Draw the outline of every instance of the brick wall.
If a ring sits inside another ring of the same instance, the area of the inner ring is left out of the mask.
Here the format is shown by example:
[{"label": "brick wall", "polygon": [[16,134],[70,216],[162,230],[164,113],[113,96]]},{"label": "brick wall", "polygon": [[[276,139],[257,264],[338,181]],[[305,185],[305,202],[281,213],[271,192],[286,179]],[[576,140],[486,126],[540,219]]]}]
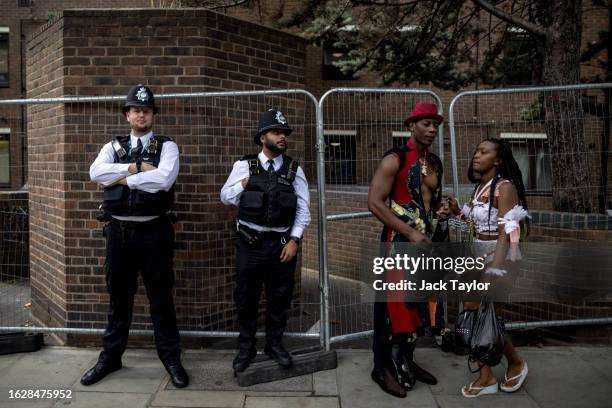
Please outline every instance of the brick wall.
[{"label": "brick wall", "polygon": [[[156,93],[303,88],[305,44],[300,38],[204,10],[80,10],[69,11],[34,35],[29,43],[28,76],[32,97],[51,95],[124,95],[131,86],[140,82],[150,84]],[[31,274],[37,297],[36,316],[49,322],[49,314],[54,316],[52,324],[71,327],[105,327],[107,299],[103,270],[104,245],[100,224],[95,218],[101,199],[101,190],[89,180],[88,169],[100,148],[111,136],[129,132],[120,111],[121,101],[33,106],[31,161],[32,255],[38,264]],[[301,157],[307,105],[303,99],[293,96],[274,97],[187,99],[178,98],[159,100],[160,114],[156,116],[155,132],[175,138],[181,150],[181,167],[176,189],[176,208],[181,221],[176,225],[177,249],[175,257],[177,314],[182,328],[204,330],[225,330],[231,327],[233,316],[233,212],[219,202],[218,194],[234,160],[244,154],[257,151],[252,136],[259,113],[271,106],[278,106],[284,110],[296,130],[292,139],[292,154]],[[146,299],[141,285],[135,308],[135,327],[150,328]],[[48,259],[51,253],[61,255],[55,262]]]}]

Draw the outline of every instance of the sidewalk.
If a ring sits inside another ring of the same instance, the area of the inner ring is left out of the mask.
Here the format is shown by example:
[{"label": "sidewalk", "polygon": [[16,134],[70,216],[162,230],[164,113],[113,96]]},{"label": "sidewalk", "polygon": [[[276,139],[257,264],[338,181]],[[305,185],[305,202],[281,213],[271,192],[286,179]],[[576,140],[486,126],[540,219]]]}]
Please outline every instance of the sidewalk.
[{"label": "sidewalk", "polygon": [[[40,352],[0,356],[0,407],[45,407],[130,408],[153,407],[275,408],[286,407],[313,408],[462,407],[551,407],[612,407],[612,347],[566,347],[522,348],[518,351],[528,360],[530,374],[523,389],[512,395],[503,393],[472,399],[463,398],[460,394],[460,387],[476,377],[467,371],[466,358],[431,348],[419,348],[416,355],[420,364],[438,377],[439,384],[435,386],[420,384],[403,400],[386,395],[370,380],[371,354],[369,350],[338,350],[339,365],[337,369],[241,389],[235,381],[230,367],[234,351],[187,351],[182,359],[192,379],[189,388],[178,390],[173,387],[153,350],[129,349],[123,360],[124,368],[110,375],[101,382],[89,387],[80,386],[79,378],[96,360],[99,350],[56,347],[45,347]],[[9,389],[68,389],[73,391],[72,400],[9,400]],[[498,377],[503,377],[503,367],[499,366],[494,369]]]}]

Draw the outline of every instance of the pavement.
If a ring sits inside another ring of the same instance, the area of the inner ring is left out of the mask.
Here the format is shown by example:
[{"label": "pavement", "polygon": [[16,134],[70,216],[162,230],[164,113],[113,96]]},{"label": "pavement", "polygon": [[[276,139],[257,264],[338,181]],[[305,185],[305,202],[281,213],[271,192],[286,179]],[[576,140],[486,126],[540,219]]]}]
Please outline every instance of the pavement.
[{"label": "pavement", "polygon": [[[469,399],[460,396],[460,387],[476,377],[468,372],[466,357],[443,352],[435,348],[418,348],[416,354],[417,362],[437,376],[439,383],[433,386],[418,383],[405,399],[394,398],[384,393],[370,379],[371,364],[371,351],[363,349],[338,349],[338,369],[242,388],[238,386],[230,369],[235,350],[189,350],[184,353],[183,362],[191,377],[189,388],[179,390],[173,387],[154,350],[146,349],[129,349],[123,357],[124,368],[110,375],[95,385],[84,387],[79,382],[80,376],[96,361],[99,350],[53,346],[46,346],[38,352],[6,355],[0,356],[0,407],[140,408],[147,407],[269,408],[294,407],[301,408],[478,407],[542,408],[577,407],[612,407],[612,347],[523,347],[518,350],[529,364],[529,376],[523,388],[514,394],[501,393]],[[70,390],[72,399],[10,399],[9,390]],[[503,378],[504,366],[498,366],[493,369],[498,377]]]}]

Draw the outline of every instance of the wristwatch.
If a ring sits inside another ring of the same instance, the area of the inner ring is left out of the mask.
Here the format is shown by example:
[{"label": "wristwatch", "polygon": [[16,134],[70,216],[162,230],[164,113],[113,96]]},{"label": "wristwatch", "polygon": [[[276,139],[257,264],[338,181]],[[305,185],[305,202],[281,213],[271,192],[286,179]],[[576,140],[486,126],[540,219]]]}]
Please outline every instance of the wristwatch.
[{"label": "wristwatch", "polygon": [[296,236],[290,236],[290,240],[291,240],[295,241],[297,245],[299,245],[301,241],[301,238]]},{"label": "wristwatch", "polygon": [[136,161],[136,165],[137,173],[138,173],[142,172],[141,165],[142,165],[142,161],[141,160],[137,160],[139,161]]}]

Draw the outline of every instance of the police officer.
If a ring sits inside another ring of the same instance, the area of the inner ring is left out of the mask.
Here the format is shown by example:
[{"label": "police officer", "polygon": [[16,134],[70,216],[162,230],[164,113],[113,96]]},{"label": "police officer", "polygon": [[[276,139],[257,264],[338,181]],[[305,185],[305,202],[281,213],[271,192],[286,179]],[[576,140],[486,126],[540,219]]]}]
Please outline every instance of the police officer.
[{"label": "police officer", "polygon": [[292,131],[285,116],[279,110],[271,109],[261,115],[258,128],[253,141],[263,148],[259,154],[248,155],[235,162],[231,173],[221,191],[221,200],[224,204],[238,206],[237,228],[238,232],[237,247],[235,302],[237,310],[239,333],[239,351],[233,362],[235,372],[245,371],[256,354],[255,339],[259,302],[263,283],[266,291],[266,344],[263,351],[285,368],[292,364],[291,356],[284,348],[281,342],[287,319],[287,313],[292,297],[297,252],[304,230],[310,222],[308,185],[303,171],[296,161],[284,154],[287,149],[287,138]]},{"label": "police officer", "polygon": [[174,198],[174,186],[179,170],[179,153],[177,145],[171,138],[155,135],[152,131],[154,116],[157,112],[153,93],[147,86],[137,85],[129,90],[123,112],[131,128],[131,135],[117,137],[103,147],[90,168],[90,179],[104,187],[102,210],[104,211],[103,220],[108,221],[104,228],[107,245],[105,266],[107,287],[110,297],[107,328],[103,338],[103,350],[100,354],[97,364],[86,372],[81,379],[82,385],[92,385],[122,367],[121,358],[126,348],[131,321],[134,296],[137,290],[137,275],[140,270],[150,304],[150,310],[158,355],[169,374],[172,382],[178,389],[188,385],[189,378],[180,361],[181,352],[172,292],[174,279],[173,261],[174,232],[171,218]]}]

